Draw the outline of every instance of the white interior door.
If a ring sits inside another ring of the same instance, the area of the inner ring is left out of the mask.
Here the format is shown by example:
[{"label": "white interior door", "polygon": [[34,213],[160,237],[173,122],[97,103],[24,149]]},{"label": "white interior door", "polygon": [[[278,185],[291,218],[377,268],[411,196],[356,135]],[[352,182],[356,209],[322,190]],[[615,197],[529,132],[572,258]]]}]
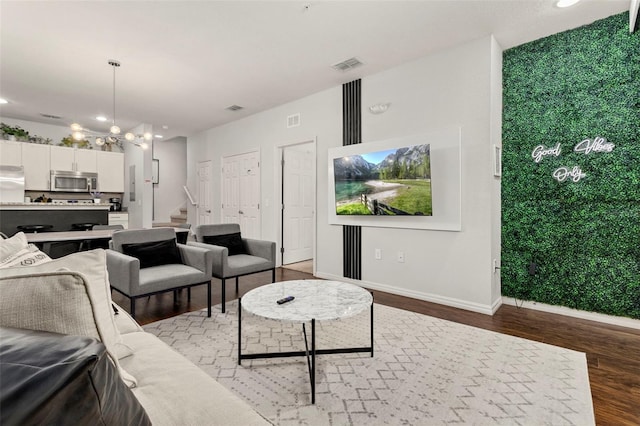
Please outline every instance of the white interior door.
[{"label": "white interior door", "polygon": [[314,200],[315,196],[313,144],[308,144],[287,147],[283,149],[283,242],[283,253],[282,264],[288,264],[312,259],[313,255]]},{"label": "white interior door", "polygon": [[260,202],[260,176],[259,151],[222,158],[222,197],[223,201],[222,210],[222,223],[239,223],[243,237],[261,239]]},{"label": "white interior door", "polygon": [[209,224],[213,223],[212,206],[212,190],[211,186],[212,182],[212,166],[211,161],[206,161],[204,162],[199,162],[197,171],[198,181],[197,218],[198,216],[197,224]]}]

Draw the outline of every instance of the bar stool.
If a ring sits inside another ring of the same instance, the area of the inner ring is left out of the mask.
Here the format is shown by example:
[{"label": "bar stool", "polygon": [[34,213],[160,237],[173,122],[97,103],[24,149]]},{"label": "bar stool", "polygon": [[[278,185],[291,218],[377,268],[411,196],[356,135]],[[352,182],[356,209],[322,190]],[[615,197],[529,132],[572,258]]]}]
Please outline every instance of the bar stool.
[{"label": "bar stool", "polygon": [[[95,227],[96,223],[76,223],[72,224],[72,230],[75,231],[87,231],[92,230],[92,229],[94,225]],[[87,250],[91,248],[89,242],[85,240],[81,240],[78,246],[78,251],[83,251]]]},{"label": "bar stool", "polygon": [[17,226],[17,229],[25,233],[32,233],[45,232],[51,230],[53,227],[53,225],[45,224],[31,224],[29,225],[23,225]]}]

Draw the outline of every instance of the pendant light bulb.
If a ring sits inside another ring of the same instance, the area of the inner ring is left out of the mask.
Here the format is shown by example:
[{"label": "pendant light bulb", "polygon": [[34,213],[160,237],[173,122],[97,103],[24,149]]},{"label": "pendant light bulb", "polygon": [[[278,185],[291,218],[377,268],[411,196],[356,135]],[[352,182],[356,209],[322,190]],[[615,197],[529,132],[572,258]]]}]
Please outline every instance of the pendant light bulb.
[{"label": "pendant light bulb", "polygon": [[96,145],[99,146],[103,146],[105,144],[105,140],[101,137],[97,137],[95,140]]},{"label": "pendant light bulb", "polygon": [[142,142],[139,146],[144,150],[148,149],[149,145],[145,142]]},{"label": "pendant light bulb", "polygon": [[74,132],[78,132],[82,130],[82,126],[81,125],[77,123],[73,123],[72,125],[71,123],[71,130]]},{"label": "pendant light bulb", "polygon": [[118,135],[119,133],[120,135],[121,130],[118,126],[114,125],[110,127],[110,133]]},{"label": "pendant light bulb", "polygon": [[79,131],[76,131],[72,133],[72,138],[77,141],[80,141],[84,139],[84,135],[83,133]]},{"label": "pendant light bulb", "polygon": [[135,135],[132,133],[129,132],[125,134],[125,139],[130,142],[135,140]]},{"label": "pendant light bulb", "polygon": [[151,133],[147,132],[143,134],[143,136],[145,140],[149,141],[152,140],[153,137]]}]

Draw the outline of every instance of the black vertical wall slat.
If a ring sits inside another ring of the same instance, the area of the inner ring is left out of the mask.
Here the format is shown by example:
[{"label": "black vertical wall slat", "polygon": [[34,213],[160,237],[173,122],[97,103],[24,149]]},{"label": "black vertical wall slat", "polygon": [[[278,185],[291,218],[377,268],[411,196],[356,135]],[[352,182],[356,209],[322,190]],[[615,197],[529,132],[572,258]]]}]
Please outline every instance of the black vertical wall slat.
[{"label": "black vertical wall slat", "polygon": [[[349,145],[361,143],[361,80],[356,80],[343,85],[343,145]],[[357,279],[361,279],[361,226],[343,225],[343,276],[348,278]]]}]

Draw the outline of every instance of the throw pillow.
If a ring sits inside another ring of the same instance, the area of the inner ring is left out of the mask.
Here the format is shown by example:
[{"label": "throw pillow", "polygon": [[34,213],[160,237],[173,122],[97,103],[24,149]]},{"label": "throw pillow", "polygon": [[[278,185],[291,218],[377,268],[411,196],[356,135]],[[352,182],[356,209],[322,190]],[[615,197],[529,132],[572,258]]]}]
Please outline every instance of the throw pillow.
[{"label": "throw pillow", "polygon": [[6,259],[13,257],[17,253],[22,250],[27,248],[28,244],[26,236],[23,232],[19,232],[7,239],[0,239],[0,263],[4,263]]},{"label": "throw pillow", "polygon": [[[116,327],[112,306],[110,286],[106,266],[106,254],[104,250],[98,249],[73,254],[35,266],[0,269],[0,326],[3,326],[86,336],[98,338],[104,343],[115,364],[119,367],[118,359],[131,355],[131,351],[122,343],[122,339]],[[129,386],[135,386],[135,379],[122,369],[121,374]]]},{"label": "throw pillow", "polygon": [[230,256],[234,255],[243,254],[247,253],[243,242],[241,237],[241,233],[230,233],[232,234],[227,234],[212,236],[203,236],[203,242],[207,244],[222,246],[228,248]]},{"label": "throw pillow", "polygon": [[0,263],[0,268],[19,267],[32,266],[51,261],[51,259],[48,255],[41,251],[33,244],[28,244],[27,247],[4,259]]},{"label": "throw pillow", "polygon": [[183,264],[175,239],[168,240],[139,243],[122,244],[122,249],[124,254],[134,257],[140,260],[140,269],[161,265],[170,264]]}]

